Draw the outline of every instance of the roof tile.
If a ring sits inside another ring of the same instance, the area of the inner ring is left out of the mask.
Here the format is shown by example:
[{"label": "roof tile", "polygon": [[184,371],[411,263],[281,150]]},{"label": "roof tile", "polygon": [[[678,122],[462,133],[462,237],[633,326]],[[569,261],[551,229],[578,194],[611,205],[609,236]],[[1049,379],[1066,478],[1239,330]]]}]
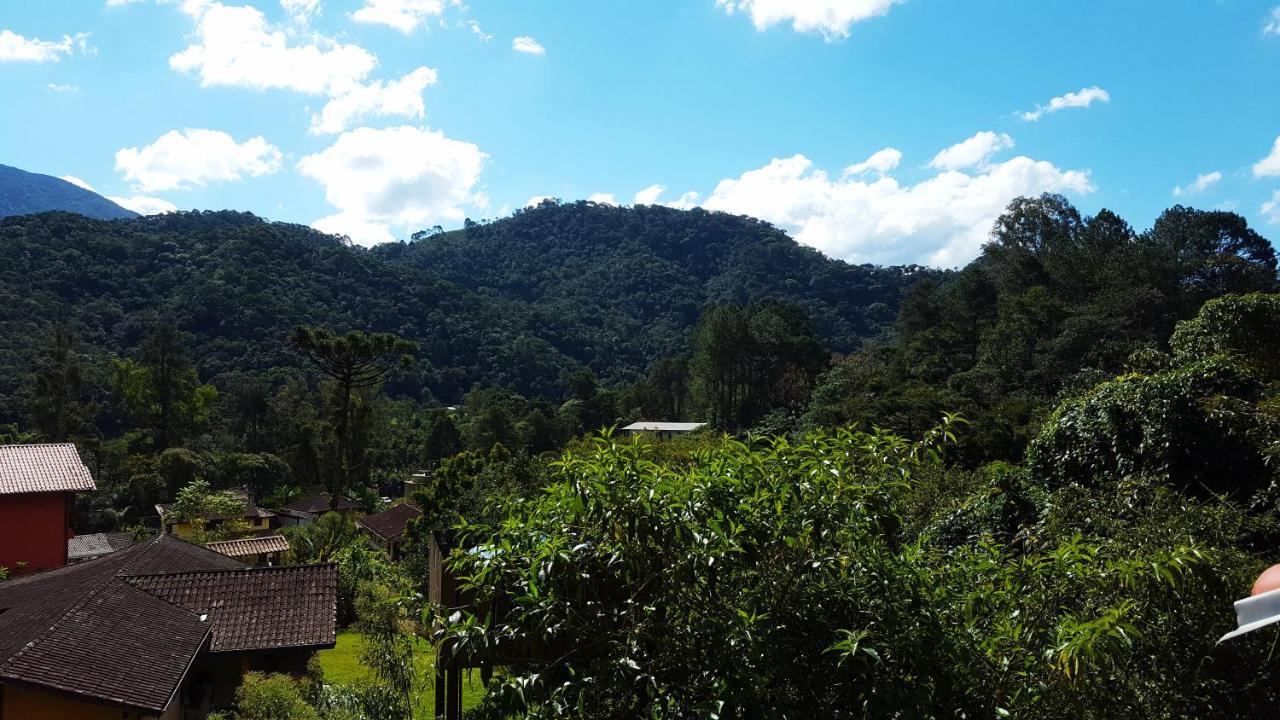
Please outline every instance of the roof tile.
[{"label": "roof tile", "polygon": [[90,473],[83,463],[74,445],[70,444],[0,445],[0,495],[94,490],[96,486]]}]

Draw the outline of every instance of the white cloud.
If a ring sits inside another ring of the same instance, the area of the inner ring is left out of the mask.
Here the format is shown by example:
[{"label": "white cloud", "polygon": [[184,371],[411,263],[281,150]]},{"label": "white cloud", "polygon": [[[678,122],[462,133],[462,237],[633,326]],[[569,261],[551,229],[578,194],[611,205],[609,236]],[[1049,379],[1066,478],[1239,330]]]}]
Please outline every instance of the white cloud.
[{"label": "white cloud", "polygon": [[357,87],[376,66],[378,60],[374,54],[356,45],[340,43],[320,35],[311,36],[308,44],[292,45],[287,33],[269,23],[262,12],[250,6],[229,6],[210,0],[187,0],[182,7],[196,21],[195,40],[189,47],[170,57],[169,64],[174,70],[197,74],[203,87],[220,86],[246,87],[259,90],[286,89],[308,94],[340,95]]},{"label": "white cloud", "polygon": [[46,87],[51,91],[63,95],[76,95],[80,93],[80,88],[73,84],[66,84],[50,83]]},{"label": "white cloud", "polygon": [[546,54],[546,49],[532,37],[525,36],[521,36],[513,39],[512,47],[515,51],[527,54],[541,56]]},{"label": "white cloud", "polygon": [[882,176],[890,172],[900,164],[902,156],[900,151],[892,147],[888,147],[874,153],[865,161],[848,166],[844,171],[844,178],[863,174],[867,172],[874,172]]},{"label": "white cloud", "polygon": [[386,25],[406,34],[412,33],[420,24],[424,24],[431,18],[441,16],[448,5],[458,5],[458,0],[364,0],[364,5],[352,14],[352,20],[364,23]]},{"label": "white cloud", "polygon": [[717,6],[722,7],[730,14],[740,11],[748,13],[756,29],[763,31],[779,23],[790,22],[796,32],[819,32],[828,42],[849,37],[852,24],[887,14],[892,6],[905,0],[716,0]]},{"label": "white cloud", "polygon": [[78,50],[82,53],[88,52],[87,40],[90,33],[78,33],[74,35],[63,35],[62,39],[57,41],[49,41],[26,37],[6,29],[0,31],[0,62],[10,61],[17,62],[56,62]]},{"label": "white cloud", "polygon": [[106,0],[106,7],[117,7],[144,2],[146,0]]},{"label": "white cloud", "polygon": [[59,178],[65,181],[91,192],[97,192],[89,183],[78,177],[71,175],[64,175]]},{"label": "white cloud", "polygon": [[1269,223],[1280,223],[1280,189],[1273,192],[1271,199],[1263,203],[1260,207],[1260,211]]},{"label": "white cloud", "polygon": [[1039,105],[1035,110],[1020,113],[1021,119],[1031,122],[1037,121],[1047,114],[1051,114],[1067,108],[1087,108],[1094,102],[1110,102],[1110,96],[1107,91],[1097,86],[1084,88],[1077,92],[1069,92],[1064,95],[1051,98],[1047,104]]},{"label": "white cloud", "polygon": [[475,36],[476,36],[483,42],[487,42],[492,40],[493,36],[485,32],[477,21],[473,20],[469,20],[465,24]]},{"label": "white cloud", "polygon": [[166,200],[155,197],[136,195],[131,197],[117,196],[111,196],[107,198],[118,205],[141,215],[155,215],[178,211],[177,206]]},{"label": "white cloud", "polygon": [[329,148],[301,159],[298,171],[324,185],[326,199],[339,212],[314,222],[312,226],[325,232],[344,234],[361,244],[374,244],[394,240],[392,229],[420,228],[448,221],[458,222],[465,217],[463,205],[483,205],[485,201],[477,186],[486,156],[476,145],[448,138],[440,132],[408,126],[381,129],[361,128],[342,133]]},{"label": "white cloud", "polygon": [[[661,201],[661,197],[667,190],[666,186],[659,184],[654,184],[636,193],[633,198],[633,205],[659,205],[676,209],[686,210],[697,206],[699,197],[697,192],[690,191],[683,194],[675,201],[667,202]],[[598,202],[606,202],[610,204],[617,204],[614,200],[612,195],[603,194],[594,196],[590,200]]]},{"label": "white cloud", "polygon": [[969,138],[939,152],[929,163],[929,167],[944,170],[956,170],[985,167],[992,156],[999,152],[1014,147],[1014,140],[1007,134],[999,134],[989,131],[981,131]]},{"label": "white cloud", "polygon": [[545,201],[550,200],[554,200],[552,196],[538,195],[530,198],[526,202],[523,207],[527,208],[531,208],[539,206]]},{"label": "white cloud", "polygon": [[437,82],[439,76],[435,70],[427,67],[421,67],[397,80],[389,82],[375,81],[367,85],[361,85],[329,101],[318,115],[313,115],[311,119],[311,133],[316,134],[329,134],[341,132],[360,119],[370,117],[395,116],[421,119],[426,115],[422,94],[424,88]]},{"label": "white cloud", "polygon": [[301,24],[306,24],[313,18],[319,15],[321,10],[321,4],[320,0],[280,0],[280,4],[282,8],[290,17],[295,22]]},{"label": "white cloud", "polygon": [[1172,192],[1174,196],[1186,196],[1200,193],[1217,183],[1223,178],[1222,173],[1218,171],[1198,175],[1195,180],[1188,184],[1175,187]]},{"label": "white cloud", "polygon": [[1255,177],[1270,177],[1280,175],[1280,135],[1276,139],[1268,156],[1254,164],[1253,169],[1253,173]]},{"label": "white cloud", "polygon": [[1264,25],[1263,30],[1263,35],[1280,36],[1280,6],[1273,8]]},{"label": "white cloud", "polygon": [[666,190],[666,186],[659,184],[654,184],[636,193],[633,199],[633,203],[637,205],[651,205],[657,203],[658,199]]},{"label": "white cloud", "polygon": [[256,177],[273,173],[279,169],[282,157],[281,151],[259,135],[239,144],[227,133],[215,130],[187,128],[182,131],[171,130],[144,148],[129,147],[117,151],[115,168],[141,192],[188,189],[216,182],[238,180],[245,176]]},{"label": "white cloud", "polygon": [[611,205],[619,205],[612,193],[594,193],[586,199],[590,202]]},{"label": "white cloud", "polygon": [[835,181],[803,155],[795,155],[720,182],[702,207],[755,216],[790,231],[796,239],[829,255],[855,262],[901,263],[916,262],[942,266],[959,266],[976,256],[988,236],[992,223],[1012,198],[1049,192],[1089,193],[1093,190],[1088,171],[1065,171],[1048,162],[1020,156],[967,173],[949,169],[913,185],[903,185],[890,176],[869,181],[849,175]]}]

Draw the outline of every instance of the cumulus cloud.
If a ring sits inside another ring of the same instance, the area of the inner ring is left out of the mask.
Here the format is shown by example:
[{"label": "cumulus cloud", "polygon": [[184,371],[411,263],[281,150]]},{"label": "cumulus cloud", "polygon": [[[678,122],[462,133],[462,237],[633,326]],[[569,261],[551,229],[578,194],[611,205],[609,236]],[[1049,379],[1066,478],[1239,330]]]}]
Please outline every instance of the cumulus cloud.
[{"label": "cumulus cloud", "polygon": [[619,204],[613,194],[609,193],[594,193],[586,199],[590,202],[617,206]]},{"label": "cumulus cloud", "polygon": [[980,168],[986,165],[992,156],[999,152],[1014,147],[1014,140],[1008,134],[999,134],[989,131],[982,131],[963,141],[941,151],[929,162],[929,167],[942,170],[959,170],[969,168]]},{"label": "cumulus cloud", "polygon": [[865,161],[848,166],[844,171],[844,178],[864,174],[868,172],[874,172],[880,175],[885,175],[899,166],[903,154],[895,148],[888,147],[874,153]]},{"label": "cumulus cloud", "polygon": [[280,150],[259,135],[239,144],[227,133],[215,130],[187,128],[180,132],[175,130],[165,133],[153,143],[143,148],[130,147],[116,151],[115,168],[141,192],[180,190],[203,186],[213,182],[234,181],[246,176],[255,177],[274,173],[279,169],[282,157]]},{"label": "cumulus cloud", "polygon": [[82,53],[90,51],[87,44],[89,33],[78,33],[74,35],[63,35],[62,40],[52,41],[42,40],[35,38],[27,38],[10,30],[0,30],[0,62],[56,62],[78,50]]},{"label": "cumulus cloud", "polygon": [[1187,196],[1200,193],[1217,183],[1223,178],[1222,173],[1218,171],[1198,175],[1194,181],[1185,185],[1175,186],[1172,192],[1173,196]]},{"label": "cumulus cloud", "polygon": [[757,31],[763,31],[777,24],[790,22],[795,31],[803,33],[819,32],[828,42],[849,37],[852,24],[887,14],[892,6],[904,0],[716,0],[716,4],[730,14],[741,12],[748,13]]},{"label": "cumulus cloud", "polygon": [[262,12],[251,6],[229,6],[210,0],[187,0],[182,7],[195,21],[194,41],[190,46],[170,57],[169,64],[175,71],[192,73],[198,76],[203,87],[220,86],[246,87],[258,90],[285,89],[307,94],[340,95],[357,87],[377,65],[377,57],[358,45],[340,43],[320,35],[311,36],[306,44],[293,44],[285,31],[270,24]]},{"label": "cumulus cloud", "polygon": [[125,197],[121,196],[108,196],[108,199],[120,206],[142,215],[155,215],[178,211],[177,206],[170,202],[161,198],[139,195]]},{"label": "cumulus cloud", "polygon": [[[106,198],[120,206],[133,211],[141,215],[152,215],[178,211],[176,205],[166,200],[160,198],[138,195],[128,197],[120,196],[106,196]],[[95,188],[81,178],[71,175],[63,175],[60,179],[92,192],[97,192]]]},{"label": "cumulus cloud", "polygon": [[64,95],[76,95],[80,93],[80,88],[73,84],[66,84],[50,83],[46,86],[50,91]]},{"label": "cumulus cloud", "polygon": [[549,200],[554,200],[553,196],[538,195],[530,198],[526,202],[523,207],[528,208],[536,207]]},{"label": "cumulus cloud", "polygon": [[1280,190],[1273,192],[1271,199],[1263,203],[1260,207],[1260,211],[1269,223],[1280,223]]},{"label": "cumulus cloud", "polygon": [[345,234],[357,243],[369,245],[395,240],[393,229],[419,228],[441,223],[461,221],[465,216],[463,205],[483,205],[484,199],[477,187],[486,156],[476,145],[444,137],[442,132],[408,126],[381,129],[361,128],[342,133],[328,149],[302,158],[298,165],[299,172],[323,185],[327,200],[338,212],[313,222],[313,227],[325,232]]},{"label": "cumulus cloud", "polygon": [[389,82],[377,81],[359,86],[330,100],[319,113],[311,117],[311,133],[316,134],[329,134],[341,132],[363,118],[379,116],[397,116],[421,119],[426,115],[422,94],[424,88],[437,82],[439,73],[429,67],[421,67],[397,80]]},{"label": "cumulus cloud", "polygon": [[525,36],[521,36],[513,39],[512,47],[515,51],[527,54],[541,56],[546,54],[546,49],[532,37]]},{"label": "cumulus cloud", "polygon": [[59,178],[65,181],[91,192],[96,192],[96,190],[87,182],[77,176],[69,175],[64,175]]},{"label": "cumulus cloud", "polygon": [[1050,99],[1048,103],[1040,105],[1034,110],[1020,113],[1021,119],[1031,122],[1037,121],[1047,114],[1055,113],[1064,109],[1073,108],[1086,108],[1095,102],[1110,102],[1110,96],[1107,91],[1097,86],[1093,86]]},{"label": "cumulus cloud", "polygon": [[855,262],[900,263],[926,263],[939,266],[957,266],[975,257],[987,238],[993,222],[1013,197],[1049,192],[1089,193],[1093,190],[1088,171],[1063,170],[1050,163],[1020,156],[973,171],[945,170],[914,185],[905,185],[888,176],[868,180],[851,173],[835,181],[803,155],[794,155],[720,182],[702,207],[759,217],[791,232],[796,239],[831,256]]},{"label": "cumulus cloud", "polygon": [[385,25],[406,34],[412,33],[419,25],[423,25],[432,18],[441,16],[449,5],[458,5],[458,0],[364,0],[364,5],[352,14],[352,19],[358,22]]},{"label": "cumulus cloud", "polygon": [[306,24],[313,18],[319,15],[321,8],[321,4],[320,0],[280,0],[280,4],[282,8],[290,17],[294,21],[301,24]]},{"label": "cumulus cloud", "polygon": [[1280,175],[1280,136],[1278,136],[1273,144],[1272,148],[1268,156],[1255,163],[1252,170],[1255,177],[1270,177]]},{"label": "cumulus cloud", "polygon": [[1280,36],[1280,5],[1271,10],[1270,14],[1266,20],[1263,27],[1263,35]]},{"label": "cumulus cloud", "polygon": [[656,203],[658,199],[666,190],[666,186],[659,184],[654,184],[636,193],[633,199],[633,203],[637,205],[651,205]]}]

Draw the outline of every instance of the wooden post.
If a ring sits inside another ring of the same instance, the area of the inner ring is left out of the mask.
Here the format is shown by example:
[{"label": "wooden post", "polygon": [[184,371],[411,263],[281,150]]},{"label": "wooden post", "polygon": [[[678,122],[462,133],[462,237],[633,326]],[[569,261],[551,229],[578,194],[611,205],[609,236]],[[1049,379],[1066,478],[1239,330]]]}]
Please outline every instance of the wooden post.
[{"label": "wooden post", "polygon": [[462,669],[457,662],[451,660],[448,667],[445,720],[462,720]]}]

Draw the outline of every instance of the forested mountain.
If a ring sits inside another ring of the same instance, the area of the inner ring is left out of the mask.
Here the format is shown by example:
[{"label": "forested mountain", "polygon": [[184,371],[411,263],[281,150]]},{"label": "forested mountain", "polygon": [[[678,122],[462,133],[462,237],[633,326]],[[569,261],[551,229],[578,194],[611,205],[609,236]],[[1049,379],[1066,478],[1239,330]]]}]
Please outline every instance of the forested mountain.
[{"label": "forested mountain", "polygon": [[778,229],[755,219],[701,210],[681,211],[659,206],[622,207],[588,202],[565,204],[548,201],[502,220],[448,233],[418,233],[409,245],[384,245],[374,251],[381,257],[422,268],[484,295],[527,301],[537,318],[567,319],[574,334],[551,341],[605,375],[624,375],[645,366],[655,358],[689,352],[689,330],[707,305],[777,300],[803,310],[811,319],[816,334],[831,351],[848,352],[858,347],[864,339],[879,336],[895,318],[904,288],[924,277],[938,277],[940,273],[920,267],[885,267],[847,264],[800,245]]},{"label": "forested mountain", "polygon": [[778,298],[809,310],[822,336],[841,349],[883,332],[897,313],[900,298],[922,270],[853,267],[802,248],[774,228],[742,217],[652,208],[623,209],[584,205],[548,206],[487,225],[472,224],[456,234],[368,251],[302,226],[268,222],[236,212],[178,213],[108,223],[62,212],[0,220],[0,375],[0,416],[14,421],[17,391],[54,326],[69,326],[92,352],[127,355],[157,320],[168,320],[193,337],[189,351],[203,380],[224,388],[239,375],[281,380],[305,364],[288,343],[288,331],[298,323],[393,333],[419,343],[416,368],[397,377],[390,391],[420,400],[456,402],[475,385],[497,386],[560,401],[567,374],[587,366],[607,381],[624,382],[641,374],[660,355],[690,352],[693,325],[708,302]]},{"label": "forested mountain", "polygon": [[30,172],[0,164],[0,217],[32,214],[58,210],[78,213],[92,218],[103,219],[135,218],[139,215],[93,192],[56,177]]}]

